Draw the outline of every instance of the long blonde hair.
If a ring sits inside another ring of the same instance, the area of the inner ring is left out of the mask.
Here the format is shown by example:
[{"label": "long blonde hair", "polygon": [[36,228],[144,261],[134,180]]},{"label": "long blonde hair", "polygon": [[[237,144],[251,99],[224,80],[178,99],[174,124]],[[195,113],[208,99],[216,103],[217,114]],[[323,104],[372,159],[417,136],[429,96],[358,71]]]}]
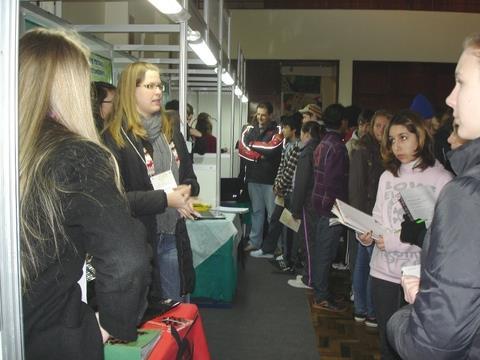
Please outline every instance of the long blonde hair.
[{"label": "long blonde hair", "polygon": [[114,100],[113,110],[107,122],[106,129],[111,135],[118,147],[125,147],[125,141],[121,133],[122,124],[125,123],[127,131],[131,131],[136,137],[145,138],[147,133],[143,127],[137,107],[135,93],[137,88],[145,78],[146,72],[150,70],[159,73],[159,68],[152,64],[144,62],[136,62],[128,65],[121,73],[117,86],[117,93]]},{"label": "long blonde hair", "polygon": [[[35,29],[26,33],[20,40],[19,55],[19,118],[20,220],[21,249],[22,261],[22,276],[24,288],[36,276],[41,265],[39,255],[43,253],[53,257],[48,251],[53,247],[58,257],[60,241],[67,240],[63,226],[64,217],[60,196],[62,189],[52,176],[51,161],[60,143],[73,139],[108,151],[100,142],[94,124],[91,107],[89,51],[83,46],[74,33],[67,33],[61,30]],[[122,189],[113,156],[109,156],[115,179],[118,188]],[[48,124],[54,124],[63,130],[51,132],[46,131]]]}]

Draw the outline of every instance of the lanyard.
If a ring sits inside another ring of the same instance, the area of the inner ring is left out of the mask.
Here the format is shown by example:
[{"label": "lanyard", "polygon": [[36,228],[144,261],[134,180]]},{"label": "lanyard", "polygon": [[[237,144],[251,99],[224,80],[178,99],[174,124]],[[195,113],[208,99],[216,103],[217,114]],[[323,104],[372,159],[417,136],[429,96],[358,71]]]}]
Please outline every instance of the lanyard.
[{"label": "lanyard", "polygon": [[140,153],[137,148],[133,143],[129,137],[125,132],[122,126],[121,130],[123,134],[126,138],[137,154],[143,163],[147,166],[145,159]]},{"label": "lanyard", "polygon": [[[143,163],[147,166],[147,164],[144,157],[141,155],[137,148],[133,143],[122,127],[121,130],[123,134],[126,138],[127,140],[135,151]],[[166,138],[164,134],[162,132],[161,136],[162,134],[163,139],[169,150],[170,154],[170,163],[169,168],[170,172],[172,170],[173,160],[174,155]]]},{"label": "lanyard", "polygon": [[174,155],[170,146],[167,140],[165,135],[164,134],[163,132],[162,135],[162,136],[169,150],[170,154],[170,165],[169,167],[171,172],[172,168],[173,160]]}]

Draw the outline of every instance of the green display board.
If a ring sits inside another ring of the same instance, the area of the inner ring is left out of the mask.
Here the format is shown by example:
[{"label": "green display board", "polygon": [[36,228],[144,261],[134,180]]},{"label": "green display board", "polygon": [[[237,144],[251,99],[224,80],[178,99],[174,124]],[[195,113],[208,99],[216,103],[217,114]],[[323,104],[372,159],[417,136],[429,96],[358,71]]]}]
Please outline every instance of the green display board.
[{"label": "green display board", "polygon": [[[90,55],[91,73],[91,81],[101,81],[109,83],[112,83],[113,78],[112,65],[112,61],[107,58],[92,52]],[[30,19],[25,18],[25,31],[31,30],[31,29],[44,26]]]},{"label": "green display board", "polygon": [[98,55],[92,52],[90,58],[91,67],[91,71],[92,81],[101,81],[109,83],[112,83],[112,78],[113,74],[112,69],[112,61],[105,57]]}]

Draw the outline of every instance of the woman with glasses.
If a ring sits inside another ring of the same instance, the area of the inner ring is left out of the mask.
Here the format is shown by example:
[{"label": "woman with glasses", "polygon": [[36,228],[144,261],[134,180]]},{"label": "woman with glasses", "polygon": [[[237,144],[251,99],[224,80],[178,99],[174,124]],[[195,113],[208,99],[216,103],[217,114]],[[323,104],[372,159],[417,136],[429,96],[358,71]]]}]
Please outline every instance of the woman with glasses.
[{"label": "woman with glasses", "polygon": [[[91,111],[89,53],[75,36],[56,30],[36,29],[25,34],[20,41],[19,54],[19,111],[20,229],[23,323],[26,359],[103,359],[103,343],[110,335],[120,340],[133,341],[137,336],[136,326],[146,307],[147,288],[150,282],[149,251],[143,226],[130,215],[113,155],[99,142]],[[79,281],[87,252],[93,257],[92,261],[97,271],[96,290],[99,311],[96,316],[92,309],[83,302]]]},{"label": "woman with glasses", "polygon": [[190,244],[183,218],[191,218],[193,213],[190,196],[198,195],[199,187],[185,143],[179,128],[179,120],[163,114],[162,107],[163,86],[161,82],[158,67],[144,62],[136,62],[127,66],[122,72],[119,80],[112,113],[108,120],[104,136],[107,145],[116,156],[133,215],[141,220],[147,228],[149,242],[156,254],[154,264],[155,269],[150,298],[151,305],[165,298],[181,300],[183,296],[193,291],[194,283],[194,272]]}]

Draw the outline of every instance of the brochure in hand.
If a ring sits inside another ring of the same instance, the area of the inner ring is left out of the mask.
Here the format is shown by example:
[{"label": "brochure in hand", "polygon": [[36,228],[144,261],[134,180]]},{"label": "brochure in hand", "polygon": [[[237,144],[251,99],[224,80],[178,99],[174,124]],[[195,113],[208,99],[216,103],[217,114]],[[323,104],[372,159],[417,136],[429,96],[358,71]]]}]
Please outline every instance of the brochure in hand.
[{"label": "brochure in hand", "polygon": [[373,239],[377,239],[387,231],[369,215],[361,211],[338,199],[336,199],[335,203],[332,209],[332,212],[338,219],[342,224],[360,233],[366,233],[371,231]]},{"label": "brochure in hand", "polygon": [[127,343],[114,339],[109,339],[104,346],[104,354],[105,360],[146,360],[161,337],[162,331],[160,330],[147,330],[143,329],[138,331],[138,336],[136,341]]},{"label": "brochure in hand", "polygon": [[289,228],[296,232],[298,232],[299,228],[300,228],[301,220],[293,218],[292,213],[287,209],[285,207],[279,219],[280,222]]}]

